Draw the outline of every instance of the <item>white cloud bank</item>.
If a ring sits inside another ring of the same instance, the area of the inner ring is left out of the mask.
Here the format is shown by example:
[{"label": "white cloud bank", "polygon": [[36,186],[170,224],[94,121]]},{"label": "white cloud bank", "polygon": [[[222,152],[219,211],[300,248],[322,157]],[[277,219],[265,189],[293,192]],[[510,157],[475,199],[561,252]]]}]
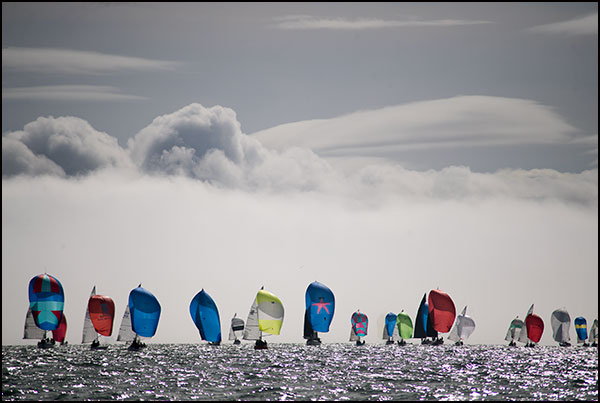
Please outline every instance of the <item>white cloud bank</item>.
[{"label": "white cloud bank", "polygon": [[539,33],[548,34],[582,35],[598,35],[598,12],[592,14],[576,18],[570,20],[536,26],[529,29],[530,31]]},{"label": "white cloud bank", "polygon": [[2,69],[22,72],[53,73],[82,74],[97,74],[130,71],[161,71],[172,70],[177,67],[179,63],[171,61],[165,61],[92,52],[57,48],[38,48],[8,47],[2,49]]},{"label": "white cloud bank", "polygon": [[[183,176],[210,183],[218,187],[261,192],[313,192],[374,204],[390,199],[482,200],[500,198],[512,198],[534,200],[558,200],[590,207],[597,207],[597,169],[576,173],[562,173],[551,169],[523,170],[504,169],[493,173],[475,173],[467,166],[452,166],[439,170],[412,171],[396,164],[386,163],[367,165],[345,173],[336,169],[312,150],[340,150],[355,147],[380,147],[394,145],[405,147],[422,147],[435,144],[455,147],[464,144],[520,142],[565,142],[571,129],[547,109],[530,102],[516,103],[477,97],[468,97],[428,103],[420,103],[351,115],[326,121],[312,121],[278,127],[252,136],[244,134],[233,110],[219,106],[207,108],[199,104],[191,104],[175,112],[158,117],[129,141],[127,149],[122,149],[114,138],[91,127],[87,122],[74,117],[40,118],[24,127],[23,131],[7,133],[3,137],[2,163],[3,179],[18,175],[38,175],[79,176],[106,169],[124,169],[135,174],[139,172],[154,176]],[[508,106],[513,107],[513,122],[508,122]]]},{"label": "white cloud bank", "polygon": [[491,21],[446,19],[438,20],[386,20],[374,18],[360,18],[353,20],[345,18],[328,18],[305,15],[291,15],[287,16],[279,17],[275,27],[280,29],[295,30],[315,30],[319,29],[340,30],[364,30],[373,29],[429,27],[453,27],[458,26],[488,24],[492,22]]}]

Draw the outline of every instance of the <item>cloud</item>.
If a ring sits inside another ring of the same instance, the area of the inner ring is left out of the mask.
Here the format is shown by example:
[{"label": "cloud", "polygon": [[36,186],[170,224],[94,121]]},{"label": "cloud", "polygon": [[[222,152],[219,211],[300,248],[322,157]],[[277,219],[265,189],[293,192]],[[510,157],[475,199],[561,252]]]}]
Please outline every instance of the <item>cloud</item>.
[{"label": "cloud", "polygon": [[275,24],[275,28],[291,30],[314,30],[319,29],[342,30],[361,30],[374,29],[424,27],[448,27],[485,24],[491,23],[490,21],[474,20],[461,20],[449,19],[422,21],[418,20],[408,20],[404,21],[396,20],[386,20],[374,18],[362,18],[351,20],[344,18],[326,18],[307,15],[291,15],[277,18],[280,21]]},{"label": "cloud", "polygon": [[128,71],[166,71],[175,69],[179,63],[175,62],[107,54],[95,52],[53,48],[36,48],[8,47],[2,49],[2,69],[7,71],[47,73],[88,74],[98,74]]},{"label": "cloud", "polygon": [[10,132],[3,135],[2,150],[2,178],[21,174],[32,175],[49,174],[63,176],[73,176],[85,174],[107,167],[124,168],[132,166],[128,155],[118,144],[117,139],[105,133],[97,131],[91,127],[87,121],[74,117],[41,117],[33,122],[26,124],[23,131]]},{"label": "cloud", "polygon": [[[6,133],[3,137],[3,179],[18,175],[35,175],[78,176],[110,169],[157,177],[181,177],[208,183],[218,188],[264,193],[313,193],[366,205],[380,205],[392,200],[454,200],[479,202],[483,200],[506,199],[552,201],[597,208],[597,169],[570,174],[551,170],[521,170],[505,169],[490,173],[477,173],[464,166],[450,166],[443,169],[417,171],[383,160],[342,171],[305,146],[286,146],[279,150],[269,148],[252,136],[243,133],[234,111],[221,106],[207,107],[194,103],[168,114],[157,117],[128,142],[128,149],[122,149],[114,138],[93,128],[84,120],[72,117],[54,118],[40,118],[24,127],[23,131]],[[563,141],[560,135],[544,132],[543,141]],[[351,119],[343,125],[346,129],[361,125],[352,114]],[[401,111],[392,108],[394,112],[408,119],[415,110]],[[520,129],[510,136],[526,135]],[[538,136],[531,126],[528,135]],[[494,133],[487,133],[495,141],[499,141]],[[473,118],[481,128],[485,127],[477,118]],[[441,130],[442,124],[438,122],[433,125]],[[454,108],[449,115],[461,109]]]},{"label": "cloud", "polygon": [[334,118],[290,123],[257,132],[252,135],[268,147],[282,149],[292,146],[307,147],[322,155],[375,155],[393,150],[406,150],[474,146],[536,144],[553,144],[566,142],[576,130],[550,108],[530,100],[485,96],[460,96],[452,98],[411,103],[374,110],[362,111]]},{"label": "cloud", "polygon": [[32,100],[55,101],[118,101],[143,100],[147,99],[144,97],[119,93],[119,89],[109,86],[83,85],[57,85],[53,86],[41,86],[13,88],[4,88],[2,94],[2,100]]},{"label": "cloud", "polygon": [[581,35],[598,35],[598,12],[592,14],[580,17],[565,21],[540,25],[529,28],[530,31],[538,33],[549,34]]}]

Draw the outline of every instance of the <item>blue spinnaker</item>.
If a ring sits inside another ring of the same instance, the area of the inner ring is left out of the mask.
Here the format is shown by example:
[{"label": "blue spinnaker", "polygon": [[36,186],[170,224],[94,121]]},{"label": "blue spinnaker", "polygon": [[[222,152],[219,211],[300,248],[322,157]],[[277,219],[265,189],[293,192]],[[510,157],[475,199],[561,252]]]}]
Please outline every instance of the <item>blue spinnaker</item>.
[{"label": "blue spinnaker", "polygon": [[60,282],[53,276],[46,274],[41,274],[31,279],[29,285],[29,298],[30,306],[35,323],[41,329],[50,331],[58,328],[63,313],[64,305],[64,291]]},{"label": "blue spinnaker", "polygon": [[328,332],[334,314],[335,304],[335,300],[333,292],[326,286],[316,281],[309,284],[305,296],[307,315],[314,331],[319,332]]},{"label": "blue spinnaker", "polygon": [[149,291],[140,286],[139,286],[130,292],[129,299],[129,305],[132,330],[138,335],[144,337],[152,337],[156,333],[161,312],[161,307],[156,297]]},{"label": "blue spinnaker", "polygon": [[424,294],[423,298],[419,306],[416,317],[415,323],[414,334],[413,338],[427,338],[427,321],[429,313],[428,304],[426,298],[426,294]]},{"label": "blue spinnaker", "polygon": [[385,320],[385,325],[387,332],[388,337],[393,337],[395,328],[396,328],[397,322],[397,315],[391,312],[386,315]]},{"label": "blue spinnaker", "polygon": [[220,319],[218,309],[214,301],[207,292],[202,289],[192,300],[190,304],[190,313],[193,320],[200,333],[201,338],[204,340],[217,343],[221,341],[221,332]]},{"label": "blue spinnaker", "polygon": [[575,328],[577,336],[577,341],[580,343],[584,343],[586,340],[588,336],[587,326],[587,322],[585,318],[581,317],[577,317],[574,321]]}]

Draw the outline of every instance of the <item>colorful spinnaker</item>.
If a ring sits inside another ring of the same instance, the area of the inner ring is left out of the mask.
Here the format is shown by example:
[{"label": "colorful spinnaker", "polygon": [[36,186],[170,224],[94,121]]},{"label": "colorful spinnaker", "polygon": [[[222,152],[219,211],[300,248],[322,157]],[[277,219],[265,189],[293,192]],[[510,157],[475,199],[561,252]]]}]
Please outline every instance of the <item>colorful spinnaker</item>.
[{"label": "colorful spinnaker", "polygon": [[505,340],[511,343],[508,345],[514,346],[519,339],[520,335],[522,331],[525,327],[525,322],[517,317],[512,320],[505,336]]},{"label": "colorful spinnaker", "polygon": [[231,320],[231,323],[229,335],[229,340],[234,340],[234,344],[239,344],[241,343],[240,339],[242,336],[244,328],[245,325],[243,320],[242,319],[237,317],[237,314],[234,314],[234,316]]},{"label": "colorful spinnaker", "polygon": [[534,308],[534,304],[532,304],[527,313],[525,320],[525,326],[522,330],[519,337],[519,342],[527,343],[526,346],[534,346],[534,343],[538,343],[543,333],[544,328],[544,324],[542,319],[537,315],[533,313]]},{"label": "colorful spinnaker", "polygon": [[414,329],[414,333],[413,337],[422,339],[422,341],[428,337],[427,330],[428,319],[429,313],[429,306],[428,306],[426,294],[424,294],[417,311]]},{"label": "colorful spinnaker", "polygon": [[283,323],[284,315],[284,307],[278,297],[261,287],[251,305],[243,335],[243,339],[248,340],[256,340],[255,349],[267,349],[267,342],[262,340],[263,333],[274,335],[279,335]]},{"label": "colorful spinnaker", "polygon": [[402,311],[397,315],[396,324],[396,328],[398,332],[400,339],[401,345],[404,341],[404,340],[412,337],[413,327],[412,321],[409,315]]},{"label": "colorful spinnaker", "polygon": [[112,335],[115,312],[115,304],[111,297],[103,295],[97,295],[95,286],[94,285],[87,304],[82,335],[82,343],[92,343],[91,348],[100,348],[100,336],[110,337]]},{"label": "colorful spinnaker", "polygon": [[144,288],[141,285],[131,291],[129,295],[129,307],[130,311],[132,328],[133,332],[142,337],[152,337],[155,335],[159,322],[161,311],[161,307],[157,298],[149,291]]},{"label": "colorful spinnaker", "polygon": [[587,340],[588,336],[587,323],[586,319],[583,317],[579,317],[575,318],[574,323],[575,328],[577,337],[577,343],[580,344],[585,344]]},{"label": "colorful spinnaker", "polygon": [[56,329],[52,331],[53,338],[56,342],[60,342],[61,344],[65,344],[65,340],[67,329],[67,325],[66,316],[63,311],[63,314],[59,325]]},{"label": "colorful spinnaker", "polygon": [[54,330],[58,328],[63,313],[64,305],[64,290],[59,280],[52,276],[47,274],[41,274],[31,279],[29,285],[29,298],[30,306],[35,323],[38,327],[46,331]]},{"label": "colorful spinnaker", "polygon": [[447,333],[450,331],[456,316],[455,306],[452,300],[448,294],[438,289],[430,291],[428,299],[429,307],[429,315],[431,318],[431,322],[435,330],[440,333]]},{"label": "colorful spinnaker", "polygon": [[317,345],[322,343],[318,337],[318,332],[328,332],[335,310],[335,298],[333,293],[330,288],[321,283],[315,281],[309,284],[305,293],[305,304],[304,327],[303,337],[307,340],[307,345]]},{"label": "colorful spinnaker", "polygon": [[457,316],[453,327],[448,337],[449,339],[454,341],[461,345],[463,341],[468,339],[475,329],[476,326],[474,321],[471,317],[466,314],[467,306],[465,306],[461,314]]},{"label": "colorful spinnaker", "polygon": [[198,329],[202,339],[216,345],[220,344],[221,340],[221,332],[220,319],[218,309],[214,301],[208,293],[202,289],[192,300],[189,307],[191,316],[194,323]]},{"label": "colorful spinnaker", "polygon": [[365,337],[368,332],[368,318],[366,314],[360,312],[360,310],[358,310],[352,314],[351,319],[351,326],[350,341],[356,341],[358,346],[364,344],[364,341],[361,341],[361,337]]},{"label": "colorful spinnaker", "polygon": [[397,316],[394,312],[389,312],[385,317],[385,321],[383,329],[383,334],[382,339],[386,340],[386,344],[393,344],[395,339],[399,338],[398,330],[397,326]]},{"label": "colorful spinnaker", "polygon": [[565,307],[554,310],[551,316],[551,324],[553,332],[553,339],[558,342],[561,346],[565,346],[570,345],[570,335],[569,333],[571,322],[570,316]]}]

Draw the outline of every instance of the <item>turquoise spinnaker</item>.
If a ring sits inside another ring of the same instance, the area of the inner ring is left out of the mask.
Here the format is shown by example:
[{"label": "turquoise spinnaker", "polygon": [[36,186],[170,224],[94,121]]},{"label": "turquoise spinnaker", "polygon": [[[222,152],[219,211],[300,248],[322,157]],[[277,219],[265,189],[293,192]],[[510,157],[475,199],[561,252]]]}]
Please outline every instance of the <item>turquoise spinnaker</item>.
[{"label": "turquoise spinnaker", "polygon": [[215,343],[220,343],[222,338],[221,333],[220,319],[218,309],[214,301],[208,293],[202,289],[192,300],[190,304],[190,313],[193,321],[200,333],[201,338],[204,340]]},{"label": "turquoise spinnaker", "polygon": [[47,274],[41,274],[31,279],[29,285],[29,300],[32,313],[36,326],[44,330],[49,331],[56,330],[60,323],[63,314],[64,304],[64,290],[59,280],[52,276]]},{"label": "turquoise spinnaker", "polygon": [[129,305],[132,330],[138,335],[144,337],[152,337],[156,333],[161,312],[161,307],[156,297],[149,291],[140,286],[132,290],[129,295]]},{"label": "turquoise spinnaker", "polygon": [[577,336],[577,342],[580,343],[585,343],[586,339],[588,338],[587,323],[586,319],[582,317],[577,317],[574,321],[575,328]]}]

